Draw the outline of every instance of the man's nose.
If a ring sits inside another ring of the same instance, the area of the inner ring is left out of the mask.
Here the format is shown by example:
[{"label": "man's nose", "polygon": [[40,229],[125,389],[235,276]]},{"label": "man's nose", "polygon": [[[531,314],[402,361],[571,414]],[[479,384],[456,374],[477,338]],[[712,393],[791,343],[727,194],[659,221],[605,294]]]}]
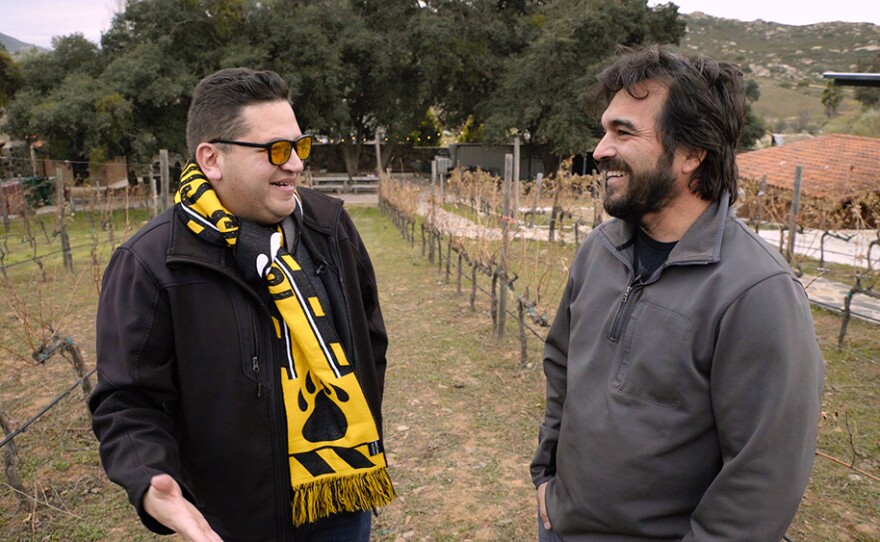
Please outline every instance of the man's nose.
[{"label": "man's nose", "polygon": [[614,154],[613,153],[613,148],[609,141],[608,134],[606,134],[599,142],[593,152],[593,158],[597,161],[607,158],[611,158]]},{"label": "man's nose", "polygon": [[304,164],[302,158],[301,160],[294,150],[291,154],[290,158],[283,164],[279,167],[284,170],[291,173],[301,173],[304,168]]}]

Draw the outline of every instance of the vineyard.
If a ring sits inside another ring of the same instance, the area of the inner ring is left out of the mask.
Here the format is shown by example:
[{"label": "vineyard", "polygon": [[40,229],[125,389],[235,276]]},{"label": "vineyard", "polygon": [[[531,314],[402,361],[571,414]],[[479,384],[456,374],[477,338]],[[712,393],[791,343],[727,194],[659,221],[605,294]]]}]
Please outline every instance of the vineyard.
[{"label": "vineyard", "polygon": [[[385,409],[386,437],[392,473],[400,498],[373,521],[375,541],[533,540],[536,520],[528,467],[543,409],[543,377],[540,360],[541,341],[554,315],[574,252],[589,230],[602,219],[600,183],[596,177],[564,174],[521,186],[478,172],[455,173],[444,183],[381,181],[379,207],[349,207],[375,263],[390,340]],[[0,540],[159,540],[141,528],[121,489],[108,482],[101,469],[84,399],[94,381],[94,318],[102,271],[112,251],[156,212],[153,202],[123,195],[112,199],[96,197],[72,207],[69,202],[4,220],[0,248],[2,318],[0,325],[0,407],[5,475],[0,493]],[[876,325],[853,319],[841,346],[838,342],[842,316],[822,309],[813,310],[827,368],[818,455],[806,497],[787,537],[792,540],[880,540],[880,337]],[[791,232],[807,227],[837,233],[877,223],[876,206],[868,198],[845,211],[804,198],[794,219],[784,194],[771,195],[749,184],[740,196],[741,211],[755,217],[755,226],[780,231],[780,250],[787,250]],[[793,266],[813,276],[821,275],[874,292],[878,262],[867,246],[849,265],[821,262],[791,254]]]}]

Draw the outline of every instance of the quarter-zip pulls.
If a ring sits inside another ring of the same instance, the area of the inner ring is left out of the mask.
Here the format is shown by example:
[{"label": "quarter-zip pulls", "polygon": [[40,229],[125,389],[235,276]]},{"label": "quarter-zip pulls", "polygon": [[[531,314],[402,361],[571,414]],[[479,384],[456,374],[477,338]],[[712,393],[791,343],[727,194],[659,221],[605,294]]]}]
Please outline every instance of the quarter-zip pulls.
[{"label": "quarter-zip pulls", "polygon": [[615,343],[619,341],[621,332],[629,304],[632,293],[636,290],[644,287],[644,283],[638,282],[634,275],[624,292],[615,315],[609,337],[610,340]]}]

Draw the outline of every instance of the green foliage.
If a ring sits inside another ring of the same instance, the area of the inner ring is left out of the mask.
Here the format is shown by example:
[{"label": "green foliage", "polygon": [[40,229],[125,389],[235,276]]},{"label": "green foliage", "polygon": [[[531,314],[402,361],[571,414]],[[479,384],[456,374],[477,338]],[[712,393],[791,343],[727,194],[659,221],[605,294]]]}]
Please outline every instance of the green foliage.
[{"label": "green foliage", "polygon": [[670,23],[671,17],[676,12],[674,7],[662,6],[659,12],[653,12],[641,1],[604,2],[596,0],[559,0],[546,3],[538,8],[541,24],[531,27],[533,33],[521,53],[506,60],[498,91],[493,95],[490,106],[491,114],[486,122],[488,137],[500,141],[508,140],[511,129],[530,132],[533,142],[547,144],[559,155],[582,153],[596,143],[594,128],[598,123],[598,110],[590,110],[596,76],[619,45],[634,46],[644,44],[650,39],[663,37],[676,43],[684,26]]},{"label": "green foliage", "polygon": [[745,83],[746,105],[744,123],[738,143],[739,148],[753,148],[756,142],[766,134],[767,130],[766,126],[763,120],[754,110],[752,106],[754,102],[759,101],[761,94],[760,88],[756,81],[752,79],[748,79]]},{"label": "green foliage", "polygon": [[36,208],[53,203],[55,198],[54,194],[55,186],[53,181],[44,177],[26,177],[22,182],[24,189],[25,198],[28,205],[32,208]]},{"label": "green foliage", "polygon": [[[855,98],[862,103],[866,109],[876,108],[880,103],[880,88],[874,87],[861,86],[855,88]],[[860,62],[858,71],[872,73],[880,73],[880,52],[869,62]]]},{"label": "green foliage", "polygon": [[2,45],[0,45],[0,109],[2,109],[10,97],[13,96],[21,84],[21,78],[20,69],[12,58]]},{"label": "green foliage", "polygon": [[767,132],[766,126],[762,118],[755,113],[750,104],[747,104],[745,114],[745,122],[740,134],[738,145],[740,148],[747,149],[752,148],[758,140],[764,136]]},{"label": "green foliage", "polygon": [[479,142],[483,139],[484,125],[477,125],[472,115],[470,116],[465,123],[459,134],[457,141],[461,143],[472,143]]},{"label": "green foliage", "polygon": [[825,113],[830,119],[837,115],[837,110],[843,99],[843,94],[839,86],[835,85],[833,81],[829,81],[822,93],[821,99],[822,103],[825,108]]},{"label": "green foliage", "polygon": [[652,43],[671,44],[678,45],[681,38],[685,35],[687,24],[679,15],[678,10],[678,6],[671,2],[653,7],[647,14],[648,32],[646,43]]},{"label": "green foliage", "polygon": [[854,114],[838,116],[826,124],[823,128],[824,133],[839,133],[856,135],[870,137],[880,138],[880,109],[867,109]]},{"label": "green foliage", "polygon": [[420,122],[416,130],[412,131],[409,136],[409,140],[416,146],[435,146],[439,145],[442,134],[442,129],[438,120],[433,111],[428,110],[425,115],[424,119]]},{"label": "green foliage", "polygon": [[0,52],[0,98],[8,114],[5,131],[26,141],[45,140],[52,157],[77,160],[125,156],[135,162],[150,162],[161,147],[185,155],[184,128],[192,87],[204,76],[223,67],[238,66],[277,70],[289,83],[297,117],[303,129],[347,142],[370,140],[381,127],[391,148],[418,131],[429,110],[440,126],[460,130],[465,141],[509,142],[512,133],[531,133],[531,142],[558,155],[581,153],[595,145],[599,111],[592,91],[596,75],[619,45],[680,44],[684,50],[697,50],[721,60],[736,61],[766,89],[768,73],[800,95],[814,93],[815,109],[785,101],[794,112],[759,103],[757,81],[749,89],[749,110],[741,144],[749,148],[764,133],[766,123],[816,125],[821,115],[818,92],[808,70],[849,70],[856,60],[878,62],[865,46],[877,33],[871,26],[851,25],[863,35],[850,34],[835,22],[811,28],[680,15],[674,2],[648,8],[643,0],[467,0],[129,0],[113,20],[99,47],[77,34],[55,39],[53,52],[25,52],[13,62]]}]

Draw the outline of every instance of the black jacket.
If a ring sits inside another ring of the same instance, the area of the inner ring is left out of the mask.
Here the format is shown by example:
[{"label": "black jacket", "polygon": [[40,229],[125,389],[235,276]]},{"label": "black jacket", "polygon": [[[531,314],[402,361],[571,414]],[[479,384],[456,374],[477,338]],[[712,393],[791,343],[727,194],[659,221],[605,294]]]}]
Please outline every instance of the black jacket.
[{"label": "black jacket", "polygon": [[[105,272],[97,316],[97,353],[98,383],[90,400],[94,431],[100,441],[100,456],[110,479],[124,487],[145,525],[158,533],[170,532],[144,512],[142,501],[152,476],[164,472],[174,477],[224,541],[288,540],[292,529],[285,415],[278,378],[284,357],[274,336],[273,306],[261,284],[249,284],[240,276],[231,249],[211,245],[197,238],[170,210],[151,221],[115,252]],[[307,189],[299,189],[303,209],[302,236],[329,295],[337,330],[356,371],[380,432],[387,341],[372,264],[361,239],[340,201]]]}]

